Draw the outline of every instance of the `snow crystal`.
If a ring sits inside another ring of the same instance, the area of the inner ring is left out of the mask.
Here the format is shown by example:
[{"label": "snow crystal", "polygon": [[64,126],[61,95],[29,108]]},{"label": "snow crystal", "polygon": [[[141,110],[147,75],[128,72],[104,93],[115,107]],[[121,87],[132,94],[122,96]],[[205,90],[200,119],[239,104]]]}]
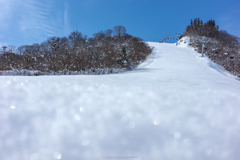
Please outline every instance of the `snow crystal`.
[{"label": "snow crystal", "polygon": [[179,132],[176,132],[174,135],[175,138],[178,139],[182,136],[181,135]]},{"label": "snow crystal", "polygon": [[190,151],[186,151],[185,153],[186,157],[190,157],[189,158],[192,156],[192,152]]},{"label": "snow crystal", "polygon": [[56,159],[61,159],[62,156],[60,152],[54,152],[53,157]]},{"label": "snow crystal", "polygon": [[84,146],[85,146],[89,145],[90,141],[88,139],[84,139],[81,144]]},{"label": "snow crystal", "polygon": [[134,122],[130,122],[129,125],[130,128],[134,128],[135,127],[135,123]]},{"label": "snow crystal", "polygon": [[121,118],[121,122],[126,122],[127,121],[127,117],[124,116]]},{"label": "snow crystal", "polygon": [[186,144],[188,144],[189,143],[189,139],[187,137],[186,140],[185,138],[183,142]]},{"label": "snow crystal", "polygon": [[128,116],[126,117],[131,117],[132,115],[132,114],[129,110],[126,115]]},{"label": "snow crystal", "polygon": [[39,160],[39,158],[38,154],[33,153],[32,155],[31,153],[30,159],[33,160]]},{"label": "snow crystal", "polygon": [[83,107],[81,107],[79,108],[80,112],[84,112],[84,111]]},{"label": "snow crystal", "polygon": [[80,115],[76,114],[75,113],[74,118],[79,121],[81,119]]},{"label": "snow crystal", "polygon": [[89,121],[84,124],[88,127],[92,127],[92,123],[93,122]]},{"label": "snow crystal", "polygon": [[206,151],[206,155],[209,156],[212,154],[212,150],[211,149],[207,149]]},{"label": "snow crystal", "polygon": [[104,109],[102,113],[106,116],[108,116],[110,113],[111,112],[107,109]]},{"label": "snow crystal", "polygon": [[13,105],[10,106],[11,109],[15,109],[16,107]]},{"label": "snow crystal", "polygon": [[159,125],[159,121],[157,120],[155,120],[153,121],[154,125]]}]

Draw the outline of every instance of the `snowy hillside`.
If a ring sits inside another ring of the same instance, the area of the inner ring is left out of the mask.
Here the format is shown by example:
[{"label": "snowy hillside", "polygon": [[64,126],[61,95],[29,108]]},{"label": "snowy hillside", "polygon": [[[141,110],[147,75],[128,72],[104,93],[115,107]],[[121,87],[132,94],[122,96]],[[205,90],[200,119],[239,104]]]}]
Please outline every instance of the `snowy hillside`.
[{"label": "snowy hillside", "polygon": [[238,160],[240,156],[239,150],[240,146],[240,81],[227,73],[219,66],[186,46],[177,46],[173,44],[164,44],[149,42],[150,45],[155,47],[154,54],[149,57],[147,61],[133,71],[117,74],[104,75],[46,76],[31,77],[21,76],[0,76],[0,160],[51,160],[55,159],[70,160],[90,160],[111,159],[124,156],[120,159],[154,160]]}]

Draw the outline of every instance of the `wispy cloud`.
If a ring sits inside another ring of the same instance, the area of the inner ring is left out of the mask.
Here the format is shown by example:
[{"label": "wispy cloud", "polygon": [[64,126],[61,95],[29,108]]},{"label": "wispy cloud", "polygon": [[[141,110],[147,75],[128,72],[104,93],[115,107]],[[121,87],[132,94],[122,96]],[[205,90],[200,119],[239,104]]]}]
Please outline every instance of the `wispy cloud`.
[{"label": "wispy cloud", "polygon": [[23,0],[26,2],[22,4],[22,7],[26,9],[26,11],[22,12],[21,10],[22,15],[19,22],[19,26],[21,30],[22,31],[26,32],[30,32],[34,35],[32,36],[39,36],[39,34],[46,36],[53,33],[54,31],[54,25],[51,24],[51,18],[50,20],[51,14],[51,6],[46,3],[40,2],[37,0]]},{"label": "wispy cloud", "polygon": [[68,16],[68,10],[69,6],[67,2],[65,2],[64,7],[64,32],[65,36],[67,34],[69,34],[70,30],[70,28]]},{"label": "wispy cloud", "polygon": [[[45,39],[48,37],[56,34],[56,29],[58,25],[55,23],[53,14],[54,10],[54,7],[51,2],[53,0],[0,0],[0,8],[1,12],[0,17],[0,35],[5,36],[3,37],[8,37],[8,40],[17,39],[21,41],[25,40],[34,39],[35,37],[36,41]],[[3,39],[0,36],[0,43],[5,43]]]}]

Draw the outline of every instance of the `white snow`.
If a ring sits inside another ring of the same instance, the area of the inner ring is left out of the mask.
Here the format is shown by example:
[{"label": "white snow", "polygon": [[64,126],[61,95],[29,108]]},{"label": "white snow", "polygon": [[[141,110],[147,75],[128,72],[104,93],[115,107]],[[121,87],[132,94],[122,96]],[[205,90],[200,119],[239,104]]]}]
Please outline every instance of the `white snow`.
[{"label": "white snow", "polygon": [[154,54],[149,56],[148,60],[132,71],[120,74],[98,75],[41,76],[0,76],[0,160],[52,160],[56,159],[67,160],[88,160],[111,159],[164,160],[238,160],[240,156],[239,150],[240,146],[240,82],[235,77],[231,76],[215,63],[186,47],[178,47],[174,44],[158,43],[149,42],[150,45],[155,47]]},{"label": "white snow", "polygon": [[190,38],[188,36],[184,36],[186,37],[183,37],[177,42],[178,46],[183,47],[191,47],[189,46],[188,46],[190,42]]}]

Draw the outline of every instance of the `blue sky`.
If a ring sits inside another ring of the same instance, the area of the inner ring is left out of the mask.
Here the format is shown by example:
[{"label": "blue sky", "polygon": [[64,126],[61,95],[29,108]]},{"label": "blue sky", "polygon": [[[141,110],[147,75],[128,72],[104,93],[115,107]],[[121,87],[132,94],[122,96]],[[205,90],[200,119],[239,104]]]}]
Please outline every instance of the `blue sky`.
[{"label": "blue sky", "polygon": [[112,29],[115,25],[122,25],[126,27],[128,33],[135,36],[140,37],[147,41],[154,41],[156,42],[165,37],[166,33],[174,36],[175,33],[182,33],[190,22],[190,20],[198,17],[205,22],[210,19],[215,19],[221,30],[227,30],[229,33],[240,37],[240,1],[238,0],[183,0],[168,0],[164,1],[158,0],[67,0],[0,0],[0,8],[1,12],[0,17],[0,45],[4,45],[8,44],[17,46],[27,44],[40,43],[51,36],[67,36],[73,31],[77,30],[90,37],[95,33],[102,30]]}]

